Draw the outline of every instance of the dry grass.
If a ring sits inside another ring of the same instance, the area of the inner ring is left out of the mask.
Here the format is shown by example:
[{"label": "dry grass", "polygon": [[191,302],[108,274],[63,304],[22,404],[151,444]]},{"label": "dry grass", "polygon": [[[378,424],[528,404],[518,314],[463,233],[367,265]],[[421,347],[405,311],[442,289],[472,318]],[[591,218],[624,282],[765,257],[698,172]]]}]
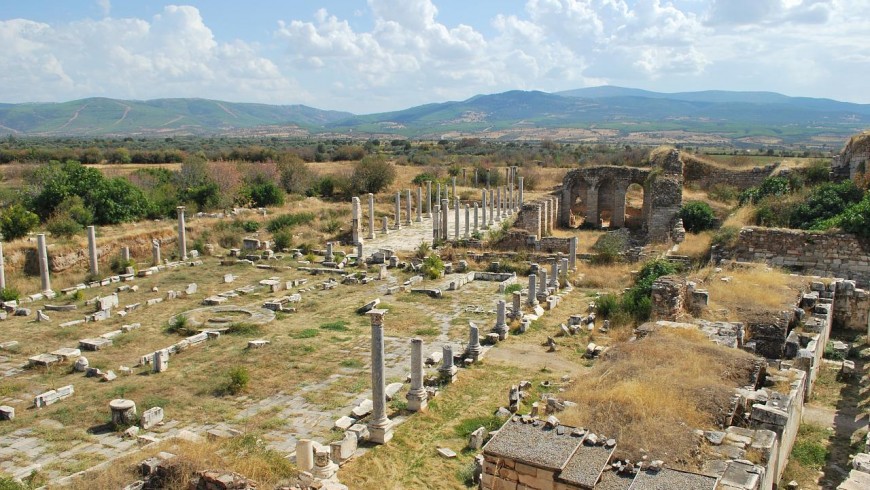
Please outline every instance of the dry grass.
[{"label": "dry grass", "polygon": [[610,349],[589,374],[580,378],[565,393],[566,398],[579,404],[561,413],[560,420],[565,424],[587,427],[595,433],[617,438],[620,453],[637,461],[647,451],[652,459],[662,459],[674,466],[697,469],[698,463],[695,457],[699,439],[692,433],[696,429],[714,429],[719,422],[717,418],[728,408],[733,389],[746,383],[752,370],[753,355],[734,349],[729,349],[712,343],[696,330],[665,329],[636,342],[620,344]]},{"label": "dry grass", "polygon": [[638,268],[639,264],[623,263],[618,263],[602,265],[596,265],[583,262],[578,262],[578,269],[577,278],[575,285],[582,288],[587,288],[599,290],[606,290],[612,292],[621,292],[624,288],[628,287],[633,283],[632,272]]},{"label": "dry grass", "polygon": [[745,226],[750,226],[754,225],[755,207],[751,205],[746,205],[738,208],[726,218],[721,227],[730,227],[741,228]]},{"label": "dry grass", "polygon": [[686,256],[695,261],[701,260],[706,257],[710,250],[713,239],[713,233],[708,231],[696,234],[694,233],[687,233],[684,242],[679,245],[679,253]]},{"label": "dry grass", "polygon": [[[782,271],[762,265],[753,265],[730,269],[726,269],[719,273],[710,268],[703,269],[689,278],[697,282],[700,288],[706,288],[710,294],[710,304],[703,316],[707,319],[737,321],[747,321],[753,316],[789,309],[793,307],[805,282],[802,278],[792,276]],[[722,278],[731,278],[723,282]]]}]

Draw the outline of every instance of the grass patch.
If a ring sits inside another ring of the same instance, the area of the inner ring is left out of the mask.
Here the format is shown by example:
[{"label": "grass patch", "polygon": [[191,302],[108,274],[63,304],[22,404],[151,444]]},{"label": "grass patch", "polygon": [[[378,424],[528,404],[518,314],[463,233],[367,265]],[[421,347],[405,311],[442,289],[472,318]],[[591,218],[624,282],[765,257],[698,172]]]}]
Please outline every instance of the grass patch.
[{"label": "grass patch", "polygon": [[432,336],[436,336],[440,334],[440,330],[434,327],[427,327],[423,328],[419,328],[414,331],[414,335],[419,336],[425,336],[429,337]]},{"label": "grass patch", "polygon": [[357,359],[345,359],[340,362],[339,365],[344,368],[363,368],[363,362]]},{"label": "grass patch", "polygon": [[493,415],[493,416],[474,417],[461,420],[455,428],[456,434],[460,437],[466,439],[470,436],[470,434],[481,426],[486,428],[487,432],[499,429],[503,422],[500,418]]},{"label": "grass patch", "polygon": [[292,337],[296,339],[305,339],[317,337],[320,333],[318,329],[312,328],[308,328],[292,334]]},{"label": "grass patch", "polygon": [[521,284],[510,284],[512,285],[508,285],[505,289],[505,294],[508,295],[512,295],[512,293],[521,291],[523,287]]},{"label": "grass patch", "polygon": [[258,335],[261,331],[261,327],[258,325],[249,323],[241,322],[236,322],[229,325],[227,330],[227,334],[240,335]]},{"label": "grass patch", "polygon": [[321,324],[319,328],[324,330],[331,331],[342,332],[350,330],[347,326],[348,322],[341,320],[336,320],[338,321],[329,322]]}]

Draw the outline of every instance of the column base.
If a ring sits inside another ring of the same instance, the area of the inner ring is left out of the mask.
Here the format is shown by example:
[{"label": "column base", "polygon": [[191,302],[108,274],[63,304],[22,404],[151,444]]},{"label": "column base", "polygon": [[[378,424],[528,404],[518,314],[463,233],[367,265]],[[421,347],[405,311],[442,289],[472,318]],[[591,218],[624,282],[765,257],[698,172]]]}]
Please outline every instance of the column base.
[{"label": "column base", "polygon": [[497,325],[493,330],[494,333],[498,333],[499,335],[499,339],[500,341],[504,341],[508,336],[509,332],[508,328],[506,324],[501,324],[503,325]]},{"label": "column base", "polygon": [[385,444],[391,440],[393,436],[393,422],[388,419],[386,423],[374,425],[370,424],[367,426],[369,433],[369,442],[377,444]]},{"label": "column base", "polygon": [[458,370],[457,366],[453,366],[449,369],[439,369],[439,378],[442,384],[450,384],[456,381]]},{"label": "column base", "polygon": [[407,403],[407,409],[411,411],[418,412],[422,412],[427,410],[428,402],[428,397],[424,389],[421,394],[409,393],[406,395]]}]

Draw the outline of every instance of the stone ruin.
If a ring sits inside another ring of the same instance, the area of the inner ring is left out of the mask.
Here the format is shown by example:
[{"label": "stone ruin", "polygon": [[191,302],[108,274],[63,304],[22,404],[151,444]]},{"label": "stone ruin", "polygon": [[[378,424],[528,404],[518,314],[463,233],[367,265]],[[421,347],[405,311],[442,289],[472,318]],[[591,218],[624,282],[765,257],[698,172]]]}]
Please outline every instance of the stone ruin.
[{"label": "stone ruin", "polygon": [[864,132],[850,138],[846,145],[839,155],[834,156],[831,163],[831,177],[833,181],[855,180],[861,175],[867,174],[867,165],[870,160],[870,132]]}]

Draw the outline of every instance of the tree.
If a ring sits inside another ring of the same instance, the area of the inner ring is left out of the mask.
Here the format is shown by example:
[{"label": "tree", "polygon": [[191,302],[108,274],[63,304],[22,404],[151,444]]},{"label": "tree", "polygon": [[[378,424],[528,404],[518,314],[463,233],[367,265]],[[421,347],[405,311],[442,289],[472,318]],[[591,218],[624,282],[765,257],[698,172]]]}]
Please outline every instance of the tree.
[{"label": "tree", "polygon": [[707,202],[695,201],[690,201],[683,205],[680,211],[680,217],[683,221],[683,225],[686,230],[693,233],[697,233],[706,230],[711,229],[715,226],[716,220],[713,210]]},{"label": "tree", "polygon": [[392,184],[396,177],[396,172],[395,167],[382,156],[367,156],[357,163],[353,171],[351,178],[351,186],[354,192],[359,193],[377,193]]},{"label": "tree", "polygon": [[39,217],[19,204],[13,204],[0,212],[0,233],[2,233],[4,240],[9,241],[26,236],[27,234],[39,224]]}]

